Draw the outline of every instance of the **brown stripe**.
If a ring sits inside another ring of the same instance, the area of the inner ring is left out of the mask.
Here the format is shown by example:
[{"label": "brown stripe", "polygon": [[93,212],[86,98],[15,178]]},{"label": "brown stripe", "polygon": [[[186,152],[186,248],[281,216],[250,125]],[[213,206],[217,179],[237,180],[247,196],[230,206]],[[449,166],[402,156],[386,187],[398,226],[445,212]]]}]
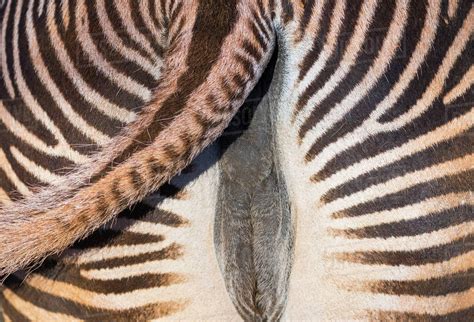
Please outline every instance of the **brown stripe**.
[{"label": "brown stripe", "polygon": [[346,253],[338,253],[333,255],[335,259],[347,262],[367,264],[378,265],[387,265],[396,266],[401,265],[412,266],[433,263],[439,263],[460,255],[464,254],[474,249],[474,234],[468,237],[459,239],[447,244],[432,247],[419,250],[407,251],[374,251]]},{"label": "brown stripe", "polygon": [[187,72],[180,77],[177,83],[178,92],[171,96],[154,115],[153,125],[146,129],[133,139],[134,144],[130,145],[127,149],[111,162],[111,164],[119,164],[129,158],[132,154],[153,142],[160,132],[167,127],[182,110],[192,94],[201,84],[205,82],[212,68],[213,64],[217,61],[222,49],[224,40],[232,30],[237,20],[237,0],[201,0],[197,11],[197,15],[193,31],[193,36],[189,51],[186,59],[188,68]]},{"label": "brown stripe", "polygon": [[370,312],[369,317],[371,321],[410,321],[443,322],[460,322],[462,321],[469,322],[473,321],[474,313],[474,306],[467,309],[443,315],[418,314],[414,313],[408,313],[392,311],[386,311]]},{"label": "brown stripe", "polygon": [[432,279],[413,281],[378,281],[349,283],[342,287],[352,292],[363,291],[369,291],[374,293],[378,293],[398,295],[439,296],[467,291],[469,289],[474,285],[474,269],[467,270],[468,271]]}]

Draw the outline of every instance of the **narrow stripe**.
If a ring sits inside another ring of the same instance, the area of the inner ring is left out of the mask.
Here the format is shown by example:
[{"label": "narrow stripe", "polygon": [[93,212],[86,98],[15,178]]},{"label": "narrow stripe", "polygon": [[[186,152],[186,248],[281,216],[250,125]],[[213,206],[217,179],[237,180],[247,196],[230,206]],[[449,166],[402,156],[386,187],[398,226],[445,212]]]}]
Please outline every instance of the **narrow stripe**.
[{"label": "narrow stripe", "polygon": [[29,319],[37,321],[56,321],[60,322],[65,321],[81,321],[76,319],[69,315],[54,313],[40,308],[35,306],[31,303],[21,298],[11,291],[12,290],[7,289],[3,291],[4,298],[16,309],[20,312],[27,312]]},{"label": "narrow stripe", "polygon": [[443,102],[446,106],[447,105],[451,103],[456,99],[460,97],[466,93],[473,86],[474,82],[474,66],[471,66],[461,79],[443,98]]}]

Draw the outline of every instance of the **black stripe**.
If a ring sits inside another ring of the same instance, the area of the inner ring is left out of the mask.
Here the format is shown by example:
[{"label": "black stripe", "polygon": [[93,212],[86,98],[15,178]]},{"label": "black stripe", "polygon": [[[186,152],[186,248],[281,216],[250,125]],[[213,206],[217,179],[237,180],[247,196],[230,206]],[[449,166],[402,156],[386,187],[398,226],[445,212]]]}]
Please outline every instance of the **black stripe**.
[{"label": "black stripe", "polygon": [[364,251],[358,252],[336,253],[333,255],[335,259],[346,262],[374,265],[384,265],[397,266],[401,265],[410,266],[423,265],[427,264],[440,263],[474,250],[474,234],[463,238],[455,240],[447,244],[439,245],[419,250],[409,251]]},{"label": "black stripe", "polygon": [[466,192],[472,190],[472,182],[474,182],[474,170],[469,170],[457,174],[429,181],[419,183],[413,186],[394,193],[388,194],[370,201],[363,201],[359,204],[339,212],[333,214],[332,218],[338,218],[360,216],[365,214],[398,208],[425,200],[429,198],[455,192]]},{"label": "black stripe", "polygon": [[340,235],[349,238],[384,238],[408,236],[413,236],[428,233],[474,220],[474,207],[470,205],[464,205],[450,209],[429,214],[429,215],[414,219],[408,220],[403,220],[398,222],[382,224],[358,229],[336,230],[331,230],[331,234]]},{"label": "black stripe", "polygon": [[[348,73],[342,78],[336,88],[322,101],[312,108],[310,116],[306,118],[299,130],[298,134],[300,139],[304,138],[307,132],[309,131],[318,123],[339,103],[345,98],[364,77],[376,58],[386,38],[396,5],[394,0],[390,0],[379,6],[376,10],[370,25],[364,36],[364,40],[355,62]],[[336,71],[341,65],[342,61],[339,61],[337,65],[331,66],[333,62],[329,61],[325,72],[322,72],[320,77],[316,78],[313,84],[307,89],[299,102],[299,107],[305,106],[313,94],[317,92],[313,90],[319,86],[323,87],[325,83],[317,82],[325,76],[332,77],[332,74],[327,74],[328,69]],[[337,40],[336,53],[336,57],[342,59],[345,53],[339,47],[348,46],[354,35],[352,30],[350,37],[346,37],[343,32]],[[314,148],[307,153],[311,157]],[[307,157],[308,161],[312,159]]]},{"label": "black stripe", "polygon": [[145,245],[149,243],[155,243],[160,242],[164,240],[164,236],[158,236],[138,233],[126,231],[120,231],[108,229],[99,229],[86,239],[74,244],[73,248],[77,249],[81,249],[98,248],[110,246],[138,245]]},{"label": "black stripe", "polygon": [[[321,8],[315,8],[315,0],[306,0],[305,3],[303,10],[303,14],[300,20],[299,28],[301,35],[302,35],[306,34],[307,30],[306,29],[308,26],[311,20],[312,15],[315,10],[324,10]],[[325,3],[325,6],[327,6],[327,3]]]},{"label": "black stripe", "polygon": [[145,182],[144,178],[142,176],[139,171],[136,167],[133,167],[129,174],[132,185],[135,190],[139,190],[143,188],[144,187],[142,187]]},{"label": "black stripe", "polygon": [[[109,310],[86,306],[74,301],[59,297],[40,291],[16,278],[10,278],[10,288],[17,294],[33,305],[50,312],[70,315],[80,319],[85,319],[88,321],[137,321],[157,318],[172,314],[183,307],[177,303],[171,302],[160,302],[128,310]],[[21,316],[18,312],[13,311],[11,305],[6,305],[5,310],[14,319],[11,321],[29,321]],[[127,283],[122,280],[122,284],[125,288]],[[89,281],[89,283],[95,283],[98,281]],[[105,292],[109,294],[114,292]]]},{"label": "black stripe", "polygon": [[[148,262],[166,260],[175,260],[182,257],[184,253],[183,247],[174,243],[173,244],[163,249],[155,251],[151,251],[141,254],[133,256],[127,256],[123,255],[117,258],[102,260],[98,262],[80,265],[80,270],[86,270],[103,269],[147,263]],[[151,240],[147,240],[147,244],[152,242]]]},{"label": "black stripe", "polygon": [[472,322],[474,315],[474,305],[469,308],[465,309],[446,314],[438,315],[423,314],[409,313],[394,311],[383,311],[371,312],[370,316],[371,320],[376,321],[409,321],[444,322]]},{"label": "black stripe", "polygon": [[[152,142],[164,128],[166,128],[181,111],[184,107],[193,91],[201,85],[207,78],[213,65],[219,57],[224,40],[232,30],[237,20],[237,0],[204,0],[199,2],[196,19],[193,29],[193,36],[187,56],[186,60],[188,69],[179,79],[177,84],[178,92],[173,95],[163,103],[162,107],[156,112],[152,125],[139,134],[134,141],[135,143],[130,146],[111,162],[111,165],[116,164],[120,164],[134,153]],[[102,176],[98,176],[91,181],[97,181]],[[214,30],[215,32],[209,34],[209,30]],[[205,42],[206,46],[202,46]]]},{"label": "black stripe", "polygon": [[[337,36],[336,47],[327,62],[327,65],[316,78],[312,81],[299,98],[296,107],[296,112],[299,112],[308,102],[313,94],[318,90],[323,87],[339,66],[347,46],[352,36],[353,32],[359,13],[362,1],[356,1],[350,10],[344,10],[344,19]],[[311,50],[304,59],[301,67],[299,79],[303,79],[317,60],[327,40],[328,34],[333,23],[331,17],[335,8],[335,1],[333,1],[322,9],[321,29],[318,35],[314,38]]]},{"label": "black stripe", "polygon": [[410,281],[397,281],[393,280],[389,281],[376,281],[347,286],[350,291],[365,291],[369,290],[375,293],[402,295],[436,296],[440,296],[467,291],[474,285],[474,269],[469,269],[468,271],[456,273],[449,275],[430,279]]},{"label": "black stripe", "polygon": [[412,154],[397,161],[370,171],[363,174],[353,179],[349,179],[342,184],[328,191],[321,199],[325,202],[330,202],[368,188],[371,186],[385,182],[397,177],[400,177],[408,173],[417,171],[466,156],[474,152],[474,136],[467,135],[468,131],[464,135],[462,134],[454,139],[439,143],[419,152]]},{"label": "black stripe", "polygon": [[151,223],[156,223],[161,224],[172,227],[182,227],[190,223],[184,218],[174,213],[170,212],[157,208],[150,207],[142,203],[140,203],[133,208],[133,210],[127,210],[123,212],[123,216],[130,219],[134,219]]},{"label": "black stripe", "polygon": [[[407,24],[401,37],[398,48],[390,61],[386,70],[369,91],[351,110],[347,110],[346,114],[343,119],[335,123],[317,140],[313,142],[307,153],[306,160],[310,161],[323,149],[357,128],[365,121],[378,105],[390,92],[399,79],[401,75],[405,70],[411,59],[418,43],[423,27],[426,14],[426,3],[419,1],[414,1],[409,7]],[[366,36],[366,41],[363,47],[364,52],[357,60],[356,66],[352,68],[346,79],[329,97],[319,104],[315,110],[319,116],[321,112],[321,108],[326,109],[326,107],[331,108],[344,99],[346,94],[353,90],[362,78],[366,76],[369,68],[374,62],[384,41],[394,41],[391,39],[387,39],[388,26],[373,26]],[[369,46],[374,42],[377,46]],[[317,118],[320,121],[322,116]]]},{"label": "black stripe", "polygon": [[[432,105],[419,117],[409,122],[397,130],[389,132],[385,132],[372,136],[350,148],[341,152],[326,164],[324,168],[318,173],[313,176],[312,180],[317,182],[340,170],[362,161],[371,157],[398,147],[411,140],[430,132],[434,129],[447,123],[453,119],[468,113],[472,107],[469,103],[464,106],[456,106],[455,113],[448,111],[440,99],[436,99]],[[470,135],[468,132],[462,136]]]}]

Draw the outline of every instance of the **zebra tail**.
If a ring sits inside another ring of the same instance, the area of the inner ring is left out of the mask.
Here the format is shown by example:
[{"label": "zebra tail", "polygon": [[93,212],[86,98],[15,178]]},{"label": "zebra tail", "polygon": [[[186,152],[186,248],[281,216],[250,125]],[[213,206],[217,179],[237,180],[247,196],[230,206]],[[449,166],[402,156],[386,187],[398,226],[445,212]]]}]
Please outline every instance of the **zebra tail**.
[{"label": "zebra tail", "polygon": [[169,46],[165,59],[165,67],[162,78],[151,102],[143,108],[142,113],[103,149],[92,156],[90,161],[74,170],[60,181],[30,196],[0,208],[0,276],[5,276],[39,261],[47,256],[61,251],[115,217],[118,213],[157,189],[189,164],[191,160],[223,131],[260,77],[272,53],[275,38],[270,16],[262,4],[247,4],[254,1],[220,0],[182,1],[181,15],[175,14],[169,25]]}]

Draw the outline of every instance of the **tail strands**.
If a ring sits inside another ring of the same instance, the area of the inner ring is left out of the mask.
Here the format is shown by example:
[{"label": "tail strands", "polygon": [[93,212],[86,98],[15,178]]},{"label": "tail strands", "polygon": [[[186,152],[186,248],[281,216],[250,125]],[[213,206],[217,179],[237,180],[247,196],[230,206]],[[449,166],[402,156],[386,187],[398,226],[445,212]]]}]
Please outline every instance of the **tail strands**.
[{"label": "tail strands", "polygon": [[[239,1],[220,0],[216,1],[186,1],[173,12],[170,29],[178,28],[178,32],[170,41],[168,51],[165,57],[165,67],[159,87],[155,90],[154,97],[135,121],[125,128],[123,132],[87,163],[58,182],[27,198],[0,207],[0,216],[4,224],[0,229],[0,276],[9,274],[49,255],[63,250],[110,220],[120,212],[155,190],[188,165],[190,161],[222,132],[245,99],[263,71],[271,55],[275,43],[273,31],[263,38],[255,24],[255,14],[262,14],[262,5],[253,5]],[[256,48],[252,54],[238,51],[238,44],[246,42]],[[267,25],[268,31],[273,29]]]}]

